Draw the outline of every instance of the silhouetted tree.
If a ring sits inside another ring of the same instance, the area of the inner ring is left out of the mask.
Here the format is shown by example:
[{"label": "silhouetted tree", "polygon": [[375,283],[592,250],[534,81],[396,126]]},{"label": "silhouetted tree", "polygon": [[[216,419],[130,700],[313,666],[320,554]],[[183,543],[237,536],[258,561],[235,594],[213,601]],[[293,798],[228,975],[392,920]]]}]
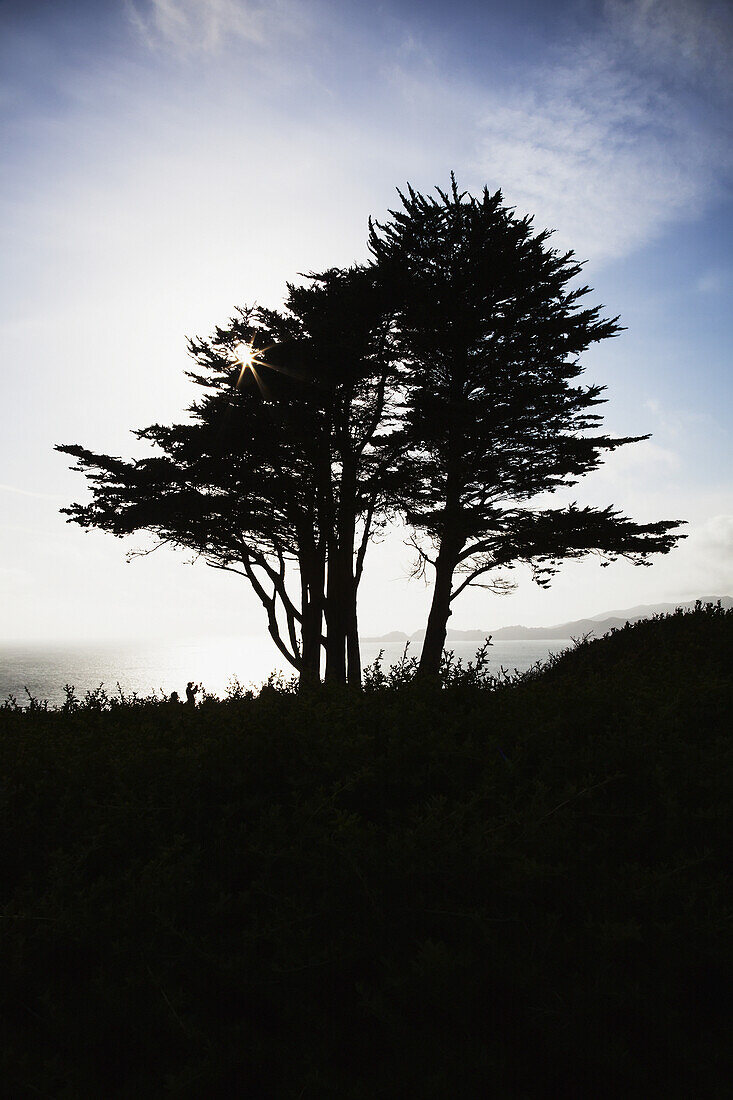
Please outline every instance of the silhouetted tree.
[{"label": "silhouetted tree", "polygon": [[414,539],[422,569],[428,561],[435,569],[435,583],[420,666],[421,675],[437,674],[453,600],[470,584],[501,590],[510,586],[499,570],[528,562],[538,583],[547,584],[562,560],[596,552],[607,562],[620,555],[644,565],[649,554],[668,552],[679,536],[671,534],[673,521],[639,525],[613,509],[536,507],[536,497],[569,485],[598,466],[603,453],[647,437],[616,438],[588,434],[602,419],[592,411],[601,401],[602,386],[578,386],[579,356],[591,345],[619,333],[618,319],[602,319],[599,307],[583,307],[588,286],[570,286],[583,269],[571,252],[562,254],[548,246],[548,231],[533,233],[532,218],[518,218],[502,204],[502,193],[484,190],[480,199],[459,192],[453,176],[450,192],[427,197],[410,188],[386,224],[370,222],[370,247],[378,270],[396,308],[395,341],[409,378],[402,429],[406,460],[413,475],[412,490],[402,499],[406,519],[423,538]]},{"label": "silhouetted tree", "polygon": [[[399,475],[395,461],[402,444],[394,431],[396,414],[395,395],[400,372],[394,360],[390,304],[376,269],[352,266],[349,270],[332,269],[321,275],[312,275],[303,286],[290,286],[286,309],[299,330],[294,346],[298,361],[308,364],[309,375],[317,380],[323,437],[329,449],[320,455],[319,516],[327,548],[327,577],[325,598],[326,638],[326,678],[337,682],[362,683],[357,614],[357,594],[370,537],[389,517],[398,477],[410,478],[404,468]],[[277,316],[263,313],[273,333],[277,334]]]},{"label": "silhouetted tree", "polygon": [[[605,563],[620,554],[639,564],[674,545],[673,521],[639,525],[613,509],[539,507],[537,497],[574,482],[598,465],[604,452],[646,437],[593,436],[603,387],[574,384],[582,370],[578,357],[593,343],[617,335],[617,319],[601,319],[600,307],[582,308],[589,287],[569,288],[583,265],[547,246],[548,232],[533,234],[531,218],[518,219],[485,189],[480,200],[460,193],[453,178],[451,192],[428,198],[410,189],[386,225],[369,223],[373,265],[310,275],[302,286],[289,285],[284,310],[245,309],[209,339],[188,342],[197,368],[188,375],[203,391],[187,423],[147,428],[134,433],[157,449],[153,457],[130,462],[73,445],[59,446],[88,477],[93,500],[64,509],[72,522],[122,535],[148,530],[161,543],[193,550],[214,567],[244,574],[266,609],[270,635],[306,683],[320,678],[321,650],[325,646],[327,680],[360,684],[357,595],[369,539],[398,507],[414,529],[420,568],[435,565],[435,585],[420,667],[424,675],[437,673],[452,600],[471,583],[500,590],[510,585],[502,570],[528,562],[538,583],[547,584],[564,558],[600,553]],[[242,365],[234,351],[239,344],[253,348]]]},{"label": "silhouetted tree", "polygon": [[[280,651],[293,666],[306,675],[319,667],[322,584],[318,585],[318,551],[325,546],[318,530],[313,450],[317,447],[318,424],[297,399],[298,380],[284,385],[272,368],[254,367],[267,399],[248,371],[237,386],[241,368],[234,363],[233,349],[237,341],[252,335],[251,313],[242,312],[226,330],[218,330],[212,342],[190,341],[190,349],[204,375],[193,375],[209,392],[190,407],[191,421],[170,426],[154,425],[135,432],[136,438],[152,443],[158,453],[149,458],[131,461],[92,452],[78,445],[56,448],[78,459],[76,468],[86,473],[93,500],[61,510],[82,527],[103,529],[119,536],[145,531],[156,537],[155,548],[165,544],[193,551],[213,567],[245,575],[266,609],[269,631]],[[295,562],[300,569],[301,593],[297,601],[288,590],[287,562]],[[316,637],[309,629],[310,619],[319,618]]]},{"label": "silhouetted tree", "polygon": [[[187,374],[205,393],[190,406],[191,422],[168,426],[154,425],[133,433],[161,453],[131,462],[68,444],[56,449],[75,457],[92,490],[92,501],[63,509],[73,523],[123,536],[140,530],[152,533],[160,544],[192,550],[213,567],[245,575],[262,602],[275,645],[307,683],[319,679],[321,646],[326,646],[328,679],[345,681],[347,644],[350,682],[361,683],[355,598],[373,525],[384,521],[394,464],[389,439],[391,361],[389,331],[380,284],[371,269],[355,268],[311,276],[304,287],[289,285],[285,310],[244,309],[208,341],[197,338],[188,343],[197,368]],[[235,348],[245,343],[254,353],[248,368],[236,360]],[[292,594],[292,565],[299,577],[299,593]]]}]

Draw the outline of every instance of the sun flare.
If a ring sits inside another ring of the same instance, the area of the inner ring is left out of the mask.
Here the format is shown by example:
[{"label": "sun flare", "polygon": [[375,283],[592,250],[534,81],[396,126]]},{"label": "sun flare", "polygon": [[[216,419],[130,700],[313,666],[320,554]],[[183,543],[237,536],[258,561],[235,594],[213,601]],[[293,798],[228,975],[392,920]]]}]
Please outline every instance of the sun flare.
[{"label": "sun flare", "polygon": [[235,386],[236,390],[241,386],[244,376],[250,371],[263,397],[270,399],[271,395],[270,391],[258,369],[264,367],[293,378],[302,380],[303,376],[300,371],[267,361],[263,356],[275,345],[270,345],[260,348],[255,348],[253,342],[239,341],[233,347],[234,365],[240,368]]},{"label": "sun flare", "polygon": [[252,342],[239,341],[233,348],[234,362],[240,369],[235,388],[239,388],[246,373],[250,371],[263,397],[267,398],[270,396],[269,391],[257,369],[262,366],[270,366],[264,360],[263,355],[268,349],[256,349]]},{"label": "sun flare", "polygon": [[255,349],[251,343],[239,342],[234,348],[235,361],[244,368],[251,368],[255,362],[256,356]]}]

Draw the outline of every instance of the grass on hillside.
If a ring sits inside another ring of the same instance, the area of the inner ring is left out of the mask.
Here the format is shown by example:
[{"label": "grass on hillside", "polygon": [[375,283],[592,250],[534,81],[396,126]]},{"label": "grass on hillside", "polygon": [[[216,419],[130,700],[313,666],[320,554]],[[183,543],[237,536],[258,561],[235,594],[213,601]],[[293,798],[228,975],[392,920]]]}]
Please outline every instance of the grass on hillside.
[{"label": "grass on hillside", "polygon": [[710,606],[629,626],[502,684],[477,669],[452,669],[442,690],[412,684],[407,666],[391,675],[372,669],[363,694],[327,691],[301,697],[284,685],[191,709],[153,701],[106,702],[99,692],[59,710],[0,708],[3,1074],[14,1096],[373,1098],[380,1097],[724,1097],[730,1080],[731,904],[726,862],[731,830],[731,670],[733,612]]}]

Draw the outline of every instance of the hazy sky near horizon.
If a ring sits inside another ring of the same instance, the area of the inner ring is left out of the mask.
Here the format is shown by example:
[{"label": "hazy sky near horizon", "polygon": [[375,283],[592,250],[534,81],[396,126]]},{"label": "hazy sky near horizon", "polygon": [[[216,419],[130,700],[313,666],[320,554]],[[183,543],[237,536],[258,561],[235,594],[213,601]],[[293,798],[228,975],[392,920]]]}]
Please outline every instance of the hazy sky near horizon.
[{"label": "hazy sky near horizon", "polygon": [[[0,123],[4,153],[0,198],[0,331],[2,415],[0,453],[0,641],[266,634],[263,612],[244,582],[166,550],[126,565],[127,542],[67,525],[57,509],[85,496],[84,483],[52,445],[77,442],[111,454],[141,453],[129,429],[180,419],[196,388],[186,379],[185,335],[207,334],[243,303],[281,304],[286,282],[305,272],[366,259],[367,217],[383,218],[407,180],[421,191],[447,185],[451,168],[468,191],[501,187],[507,203],[556,231],[556,242],[586,260],[585,278],[627,331],[586,357],[587,379],[607,384],[606,427],[618,435],[652,433],[652,440],[620,450],[569,495],[582,503],[613,504],[637,519],[685,518],[689,538],[650,568],[569,564],[545,592],[524,576],[509,598],[467,591],[456,605],[450,626],[462,628],[552,623],[642,603],[733,592],[733,502],[730,435],[731,152],[733,12],[723,0],[517,0],[512,4],[395,0],[366,5],[354,0],[63,0],[0,1]],[[360,608],[362,634],[423,627],[430,592],[408,577],[411,557],[398,531],[370,552]]]}]

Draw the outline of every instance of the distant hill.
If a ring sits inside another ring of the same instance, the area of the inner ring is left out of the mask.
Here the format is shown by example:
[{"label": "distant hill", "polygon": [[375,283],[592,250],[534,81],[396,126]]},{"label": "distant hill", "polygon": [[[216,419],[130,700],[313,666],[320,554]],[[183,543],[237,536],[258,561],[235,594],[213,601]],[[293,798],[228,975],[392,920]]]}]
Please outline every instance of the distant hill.
[{"label": "distant hill", "polygon": [[661,603],[649,605],[638,605],[634,607],[621,610],[613,610],[597,615],[588,617],[594,621],[599,621],[607,618],[616,617],[622,618],[626,621],[635,621],[640,618],[646,618],[656,614],[673,612],[680,607],[687,609],[693,608],[698,601],[705,605],[710,603],[715,604],[719,601],[724,608],[729,609],[733,606],[733,596],[703,596],[692,600]]},{"label": "distant hill", "polygon": [[[693,608],[698,600],[676,602],[637,606],[627,609],[606,612],[595,616],[551,626],[531,627],[516,625],[489,630],[462,630],[448,629],[447,641],[480,641],[490,636],[495,640],[516,640],[569,639],[591,634],[597,638],[615,629],[623,628],[627,622],[634,622],[660,614],[673,612],[677,608]],[[401,631],[393,631],[381,636],[361,638],[365,642],[402,643],[411,642],[422,643],[426,631],[422,629],[409,635]],[[733,596],[707,596],[699,598],[703,604],[720,602],[724,609],[733,608]]]}]

